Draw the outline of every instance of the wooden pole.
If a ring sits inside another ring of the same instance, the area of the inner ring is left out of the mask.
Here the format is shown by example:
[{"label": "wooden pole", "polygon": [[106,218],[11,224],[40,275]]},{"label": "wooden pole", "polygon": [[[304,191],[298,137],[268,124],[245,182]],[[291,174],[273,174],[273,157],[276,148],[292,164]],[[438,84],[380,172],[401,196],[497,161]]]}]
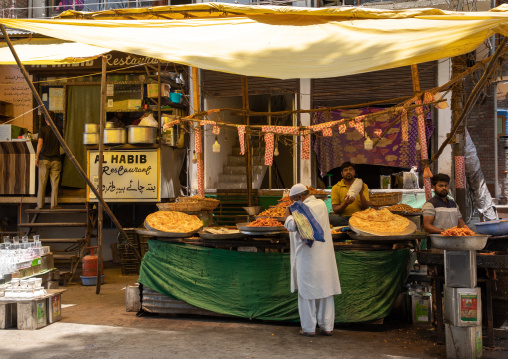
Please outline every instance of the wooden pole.
[{"label": "wooden pole", "polygon": [[[106,111],[105,102],[106,104],[106,74],[107,60],[105,56],[102,57],[101,93],[100,114],[99,150],[98,186],[98,190],[101,195],[103,194],[103,164],[104,134]],[[103,207],[99,202],[98,207],[98,223],[97,254],[98,260],[97,265],[96,288],[96,294],[100,293],[101,286],[102,262],[103,255],[102,254],[103,232]]]},{"label": "wooden pole", "polygon": [[[249,129],[250,121],[250,116],[246,113],[244,113],[243,118],[246,126],[245,146],[246,150],[245,154],[246,164],[247,191],[248,206],[252,206],[252,158],[250,140],[250,127]],[[243,111],[249,111],[248,85],[248,76],[241,76],[242,84],[242,93]]]},{"label": "wooden pole", "polygon": [[[204,188],[204,174],[203,153],[202,144],[203,142],[201,125],[196,130],[195,143],[197,162],[198,191],[198,194],[203,197],[205,193]],[[199,79],[199,69],[195,67],[192,67],[193,98],[194,106],[194,112],[200,112],[200,97],[199,90],[200,92]]]},{"label": "wooden pole", "polygon": [[157,133],[160,135],[161,133],[162,118],[161,117],[161,94],[162,90],[161,85],[161,65],[159,60],[158,62],[158,68],[157,66],[158,74],[158,87],[159,91],[158,96],[158,104],[157,108],[158,114],[158,122],[159,124]]},{"label": "wooden pole", "polygon": [[[425,194],[427,200],[431,199],[432,193],[430,175],[430,171],[427,164],[428,160],[428,152],[426,132],[425,120],[422,108],[420,106],[419,110],[417,122],[418,136],[421,150],[420,151],[421,158],[422,164]],[[413,86],[413,90],[415,95],[419,94],[421,90],[417,65],[415,64],[411,66]],[[415,101],[417,104],[421,103],[421,100]]]},{"label": "wooden pole", "polygon": [[42,113],[56,136],[60,144],[65,151],[71,162],[72,162],[83,179],[97,197],[98,201],[103,205],[104,209],[108,214],[115,225],[122,235],[130,244],[134,253],[138,260],[142,260],[136,248],[131,243],[126,233],[97,189],[89,179],[70,149],[59,132],[43,102],[33,84],[24,66],[21,62],[15,50],[3,24],[0,24],[0,28],[11,52],[31,91],[41,109]]}]

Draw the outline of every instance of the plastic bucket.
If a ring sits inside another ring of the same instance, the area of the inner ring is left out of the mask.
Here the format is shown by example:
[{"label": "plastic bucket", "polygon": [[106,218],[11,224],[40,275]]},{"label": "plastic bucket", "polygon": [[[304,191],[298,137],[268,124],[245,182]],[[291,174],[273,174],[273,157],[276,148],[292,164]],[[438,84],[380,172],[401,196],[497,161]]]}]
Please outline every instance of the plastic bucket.
[{"label": "plastic bucket", "polygon": [[180,103],[181,101],[182,94],[181,93],[171,92],[169,97],[170,101],[176,103]]},{"label": "plastic bucket", "polygon": [[[82,283],[82,285],[87,286],[91,286],[96,285],[96,281],[97,277],[95,276],[80,276]],[[104,282],[105,275],[103,274],[101,277],[101,284],[105,283]]]}]

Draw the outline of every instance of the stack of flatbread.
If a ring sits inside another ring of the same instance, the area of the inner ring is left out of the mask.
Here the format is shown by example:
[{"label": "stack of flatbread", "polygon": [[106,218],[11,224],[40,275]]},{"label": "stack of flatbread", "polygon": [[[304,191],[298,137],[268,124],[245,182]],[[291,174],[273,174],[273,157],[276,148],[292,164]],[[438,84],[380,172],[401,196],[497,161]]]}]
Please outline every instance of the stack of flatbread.
[{"label": "stack of flatbread", "polygon": [[405,231],[410,222],[407,218],[394,214],[387,209],[377,210],[370,208],[366,210],[354,213],[348,222],[357,229],[363,231],[383,235],[395,235]]},{"label": "stack of flatbread", "polygon": [[203,225],[202,221],[196,216],[174,211],[158,211],[147,216],[145,220],[150,227],[156,230],[164,232],[185,233],[195,231],[202,227]]}]

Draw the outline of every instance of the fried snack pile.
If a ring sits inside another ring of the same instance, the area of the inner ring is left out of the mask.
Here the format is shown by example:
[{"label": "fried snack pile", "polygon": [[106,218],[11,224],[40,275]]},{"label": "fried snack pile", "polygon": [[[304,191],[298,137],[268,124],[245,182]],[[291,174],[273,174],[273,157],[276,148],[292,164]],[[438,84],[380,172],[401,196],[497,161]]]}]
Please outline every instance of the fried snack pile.
[{"label": "fried snack pile", "polygon": [[459,228],[456,226],[441,232],[442,237],[443,236],[473,236],[476,234],[466,226],[463,228]]},{"label": "fried snack pile", "polygon": [[309,186],[307,186],[307,188],[309,192],[310,195],[319,194],[325,194],[327,193],[321,190],[319,190]]},{"label": "fried snack pile", "polygon": [[283,226],[280,222],[272,218],[268,217],[266,218],[259,218],[253,222],[252,222],[246,226],[248,227],[274,227]]},{"label": "fried snack pile", "polygon": [[377,210],[370,208],[366,210],[354,213],[350,219],[349,223],[356,228],[368,232],[372,232],[384,234],[396,234],[402,232],[406,229],[410,222],[407,218],[394,214],[387,209]]},{"label": "fried snack pile", "polygon": [[404,204],[397,204],[387,208],[390,211],[398,211],[417,212],[421,212],[421,210],[420,209],[416,209],[408,205]]},{"label": "fried snack pile", "polygon": [[285,208],[291,205],[291,201],[289,197],[290,196],[285,196],[287,197],[283,197],[279,200],[278,201],[279,203],[273,207],[283,207]]},{"label": "fried snack pile", "polygon": [[187,233],[198,229],[203,226],[202,221],[196,216],[174,211],[157,211],[159,212],[152,213],[147,216],[145,220],[150,227],[156,230],[164,232]]},{"label": "fried snack pile", "polygon": [[260,213],[259,216],[276,217],[284,217],[285,215],[286,207],[282,207],[272,206],[270,208]]}]

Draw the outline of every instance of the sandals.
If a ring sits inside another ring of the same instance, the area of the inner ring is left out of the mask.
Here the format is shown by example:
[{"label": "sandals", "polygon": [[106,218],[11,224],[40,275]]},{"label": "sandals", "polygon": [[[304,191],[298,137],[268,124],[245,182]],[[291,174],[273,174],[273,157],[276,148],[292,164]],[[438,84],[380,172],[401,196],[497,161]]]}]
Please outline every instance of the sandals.
[{"label": "sandals", "polygon": [[315,337],[315,332],[305,332],[302,330],[300,330],[299,333],[300,335],[308,337]]},{"label": "sandals", "polygon": [[320,330],[319,333],[324,336],[332,336],[332,331],[326,331]]}]

